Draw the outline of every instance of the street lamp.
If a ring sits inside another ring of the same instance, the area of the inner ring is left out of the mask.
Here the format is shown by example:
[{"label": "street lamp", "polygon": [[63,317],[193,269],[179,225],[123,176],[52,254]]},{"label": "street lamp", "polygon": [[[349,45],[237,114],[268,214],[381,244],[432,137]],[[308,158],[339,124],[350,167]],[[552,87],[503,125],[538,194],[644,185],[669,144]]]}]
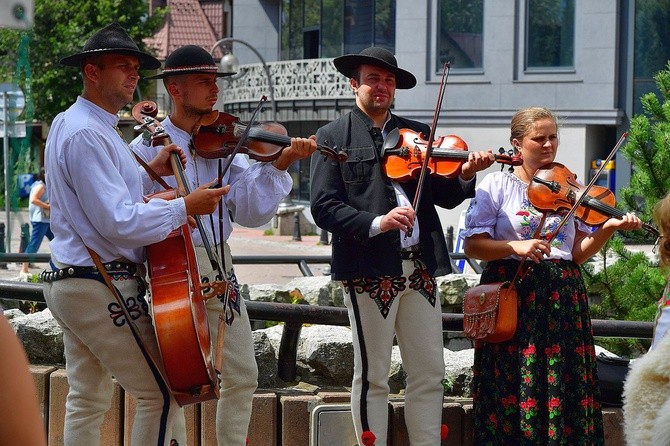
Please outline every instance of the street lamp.
[{"label": "street lamp", "polygon": [[[210,52],[213,57],[217,47],[221,46],[224,54],[220,61],[221,70],[228,73],[235,73],[239,71],[239,62],[237,58],[232,52],[232,43],[236,42],[245,46],[251,50],[260,60],[267,78],[269,93],[272,109],[272,119],[275,123],[277,120],[277,114],[276,105],[274,97],[274,88],[270,72],[269,67],[259,52],[247,42],[234,38],[228,37],[220,40],[215,43]],[[223,45],[225,44],[231,44],[230,47]]]}]

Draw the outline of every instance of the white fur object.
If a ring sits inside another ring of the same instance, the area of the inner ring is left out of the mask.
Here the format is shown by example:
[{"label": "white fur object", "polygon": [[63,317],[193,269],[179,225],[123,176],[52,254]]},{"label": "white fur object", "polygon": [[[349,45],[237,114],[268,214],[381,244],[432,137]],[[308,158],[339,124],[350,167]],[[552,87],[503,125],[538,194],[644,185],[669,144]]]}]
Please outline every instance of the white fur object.
[{"label": "white fur object", "polygon": [[655,347],[642,357],[632,362],[631,367],[624,385],[623,399],[624,431],[627,446],[670,446],[670,336],[665,336]]}]

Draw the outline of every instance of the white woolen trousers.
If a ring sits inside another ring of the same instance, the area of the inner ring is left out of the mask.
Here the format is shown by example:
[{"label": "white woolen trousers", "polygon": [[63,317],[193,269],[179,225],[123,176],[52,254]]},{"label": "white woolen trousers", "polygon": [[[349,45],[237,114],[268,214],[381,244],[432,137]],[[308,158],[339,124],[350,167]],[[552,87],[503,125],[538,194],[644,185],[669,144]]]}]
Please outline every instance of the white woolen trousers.
[{"label": "white woolen trousers", "polygon": [[409,277],[415,270],[413,261],[406,259],[403,263],[403,275],[407,278],[406,287],[395,298],[385,319],[375,301],[366,293],[358,294],[345,287],[345,304],[348,310],[352,331],[354,351],[354,373],[352,385],[351,406],[357,437],[360,441],[366,418],[368,428],[376,437],[376,446],[387,445],[389,374],[394,335],[400,349],[404,370],[407,374],[407,384],[405,394],[405,420],[412,446],[439,446],[442,415],[444,367],[441,310],[439,297],[433,307],[419,291],[409,288]]},{"label": "white woolen trousers", "polygon": [[[100,427],[106,411],[110,408],[113,389],[112,376],[116,378],[122,387],[137,399],[137,404],[132,433],[132,445],[163,446],[169,444],[173,421],[179,407],[160,376],[146,356],[120,311],[117,301],[105,284],[92,279],[70,278],[44,284],[45,299],[50,310],[62,329],[69,389],[67,397],[64,433],[65,446],[96,446],[100,444]],[[113,280],[114,284],[126,301],[144,344],[154,358],[160,358],[151,318],[137,300],[141,279],[133,278],[122,280]],[[56,264],[60,268],[65,265]]]},{"label": "white woolen trousers", "polygon": [[[244,300],[240,298],[240,314],[234,313],[234,319],[231,325],[225,325],[221,377],[221,394],[217,403],[216,422],[217,444],[221,446],[245,446],[252,409],[253,395],[257,387],[258,371],[255,356],[251,327]],[[213,356],[215,356],[214,349],[217,343],[219,327],[219,316],[224,308],[222,302],[216,298],[211,298],[206,303]],[[204,247],[196,247],[196,251],[201,278],[206,277],[211,281],[215,280],[215,274]],[[232,258],[228,244],[224,242],[223,247],[225,258],[224,264],[228,273],[233,272]],[[183,437],[181,433],[175,432],[176,437]],[[182,420],[177,424],[181,426]]]}]

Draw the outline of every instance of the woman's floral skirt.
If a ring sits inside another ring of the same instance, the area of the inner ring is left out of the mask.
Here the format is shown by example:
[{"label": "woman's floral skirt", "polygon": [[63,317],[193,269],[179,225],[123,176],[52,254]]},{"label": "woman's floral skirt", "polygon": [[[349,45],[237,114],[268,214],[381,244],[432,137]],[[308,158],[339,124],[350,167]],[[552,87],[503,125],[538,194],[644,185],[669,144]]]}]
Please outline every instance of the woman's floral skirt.
[{"label": "woman's floral skirt", "polygon": [[[593,338],[586,292],[579,268],[573,261],[549,260],[534,265],[518,286],[518,324],[515,336],[509,341],[501,343],[484,343],[475,349],[474,372],[474,445],[604,445],[604,439]],[[482,283],[512,280],[520,262],[511,260],[489,262],[482,275]]]}]

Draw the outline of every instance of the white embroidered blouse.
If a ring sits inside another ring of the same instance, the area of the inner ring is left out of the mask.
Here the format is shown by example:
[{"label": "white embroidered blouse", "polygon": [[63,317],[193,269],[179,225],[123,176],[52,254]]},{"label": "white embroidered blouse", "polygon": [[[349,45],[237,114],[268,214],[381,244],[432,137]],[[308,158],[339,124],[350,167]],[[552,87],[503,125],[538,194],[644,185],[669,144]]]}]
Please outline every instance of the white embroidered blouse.
[{"label": "white embroidered blouse", "polygon": [[[543,215],[530,204],[527,193],[528,185],[513,174],[508,172],[495,172],[485,176],[476,189],[476,195],[471,201],[465,217],[465,230],[460,233],[461,238],[465,239],[476,234],[487,234],[495,240],[527,240],[532,238]],[[575,240],[576,230],[591,233],[591,227],[572,217],[570,221],[563,226],[551,244],[551,255],[546,258],[572,260],[571,251]],[[556,213],[548,213],[541,234],[545,234],[556,229],[567,211],[560,211]],[[517,255],[506,257],[520,259]]]}]

